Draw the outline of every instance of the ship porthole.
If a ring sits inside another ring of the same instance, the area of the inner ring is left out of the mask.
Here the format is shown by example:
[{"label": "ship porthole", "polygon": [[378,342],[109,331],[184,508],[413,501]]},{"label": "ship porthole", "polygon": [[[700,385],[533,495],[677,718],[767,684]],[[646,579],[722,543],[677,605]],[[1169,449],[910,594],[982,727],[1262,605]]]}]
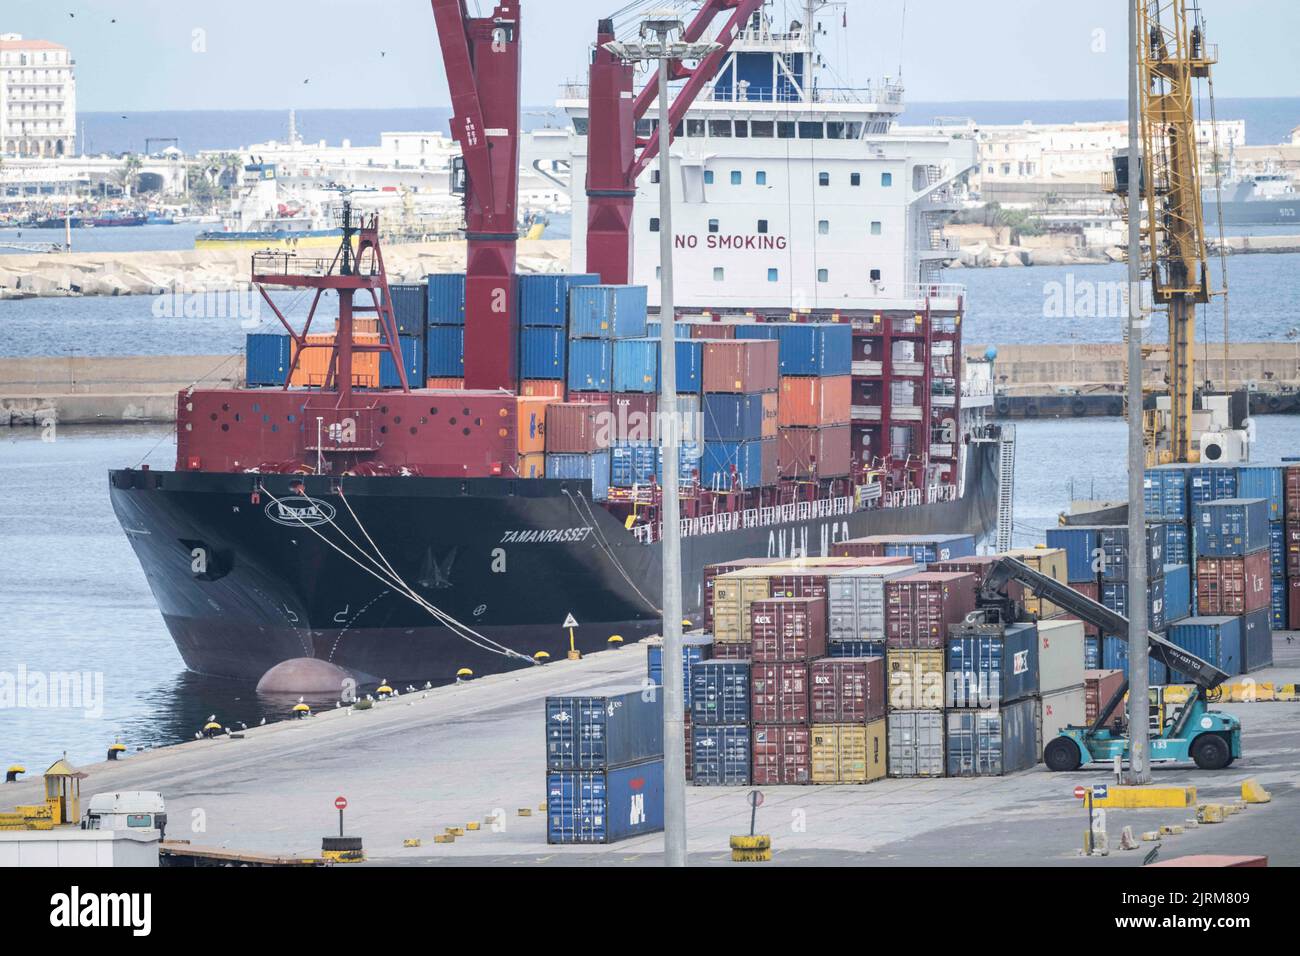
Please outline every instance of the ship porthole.
[{"label": "ship porthole", "polygon": [[221,429],[224,433],[229,431],[229,424],[224,423],[221,425]]},{"label": "ship porthole", "polygon": [[399,415],[400,416],[395,416],[393,419],[393,423],[396,424],[400,424],[402,420],[401,416]]},{"label": "ship porthole", "polygon": [[469,436],[471,434],[471,430],[468,428],[464,428],[462,431],[465,436]]},{"label": "ship porthole", "polygon": [[381,425],[379,431],[383,434],[387,434],[388,430],[388,425]]},{"label": "ship porthole", "polygon": [[414,425],[409,428],[410,434],[414,435],[417,434],[417,429]]}]

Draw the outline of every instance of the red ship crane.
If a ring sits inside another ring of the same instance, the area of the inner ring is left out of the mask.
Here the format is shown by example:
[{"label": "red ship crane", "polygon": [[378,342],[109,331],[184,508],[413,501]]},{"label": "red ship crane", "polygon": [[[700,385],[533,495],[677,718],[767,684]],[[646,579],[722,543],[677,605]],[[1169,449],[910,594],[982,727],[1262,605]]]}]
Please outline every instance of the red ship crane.
[{"label": "red ship crane", "polygon": [[[633,67],[605,49],[603,45],[616,39],[613,19],[601,19],[589,74],[588,166],[586,188],[588,200],[587,272],[599,274],[605,284],[628,284],[631,276],[632,246],[631,225],[637,178],[659,154],[661,131],[655,130],[647,139],[636,136],[636,127],[657,97],[657,82],[653,77],[633,100]],[[684,42],[696,43],[721,13],[733,12],[715,40],[720,46],[691,69],[676,60],[670,66],[670,79],[686,81],[670,105],[670,144],[681,121],[707,83],[716,75],[741,29],[761,8],[764,0],[707,0],[683,33]]]},{"label": "red ship crane", "polygon": [[467,244],[464,361],[465,388],[514,390],[517,385],[518,328],[515,286],[520,107],[520,3],[500,2],[489,17],[470,18],[464,0],[431,0],[453,107],[450,131],[462,150],[453,175],[453,190],[463,193]]}]

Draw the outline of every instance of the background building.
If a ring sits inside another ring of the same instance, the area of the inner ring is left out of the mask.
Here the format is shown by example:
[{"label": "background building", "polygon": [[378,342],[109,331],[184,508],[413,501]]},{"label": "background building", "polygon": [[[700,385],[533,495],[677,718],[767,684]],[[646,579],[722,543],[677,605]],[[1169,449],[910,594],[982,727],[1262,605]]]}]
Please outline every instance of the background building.
[{"label": "background building", "polygon": [[7,157],[57,157],[74,154],[76,121],[74,62],[68,49],[50,41],[25,39],[18,33],[0,33],[0,149]]}]

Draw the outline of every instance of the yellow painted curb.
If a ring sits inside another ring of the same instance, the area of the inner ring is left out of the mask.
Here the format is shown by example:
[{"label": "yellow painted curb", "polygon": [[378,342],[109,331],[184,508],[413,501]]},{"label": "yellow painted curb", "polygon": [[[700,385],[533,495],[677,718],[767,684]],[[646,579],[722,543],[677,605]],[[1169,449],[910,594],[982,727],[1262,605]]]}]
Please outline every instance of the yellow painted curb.
[{"label": "yellow painted curb", "polygon": [[454,843],[455,837],[450,834],[441,834],[439,835],[435,835],[433,839],[435,844],[445,844]]},{"label": "yellow painted curb", "polygon": [[731,857],[733,862],[766,862],[772,860],[772,853],[771,849],[754,850],[743,850],[737,849],[731,851]]},{"label": "yellow painted curb", "polygon": [[446,827],[446,834],[456,837],[463,836],[465,831],[460,827]]},{"label": "yellow painted curb", "polygon": [[1177,835],[1183,833],[1184,829],[1182,825],[1161,825],[1159,831],[1161,835]]},{"label": "yellow painted curb", "polygon": [[403,840],[403,847],[419,847],[423,844],[420,838],[409,838]]},{"label": "yellow painted curb", "polygon": [[1271,794],[1260,785],[1255,779],[1252,778],[1242,782],[1242,799],[1247,803],[1267,803],[1271,801]]},{"label": "yellow painted curb", "polygon": [[466,824],[465,829],[468,831],[478,831],[480,828],[480,823],[477,821],[471,821]]},{"label": "yellow painted curb", "polygon": [[1094,806],[1100,807],[1133,809],[1144,808],[1183,807],[1196,805],[1196,787],[1122,787],[1110,786],[1106,798],[1094,798]]},{"label": "yellow painted curb", "polygon": [[531,816],[533,811],[531,807],[525,807],[521,808],[518,808],[518,816],[522,817],[526,817]]},{"label": "yellow painted curb", "polygon": [[1293,683],[1275,687],[1274,700],[1291,702],[1300,701],[1300,685]]},{"label": "yellow painted curb", "polygon": [[1161,837],[1159,831],[1148,831],[1141,834],[1141,840],[1144,842],[1160,842]]},{"label": "yellow painted curb", "polygon": [[1197,807],[1196,816],[1198,823],[1203,824],[1213,824],[1222,823],[1226,815],[1224,807],[1218,804],[1202,804]]},{"label": "yellow painted curb", "polygon": [[735,850],[769,850],[771,846],[771,838],[767,835],[742,835],[730,837],[730,849]]}]

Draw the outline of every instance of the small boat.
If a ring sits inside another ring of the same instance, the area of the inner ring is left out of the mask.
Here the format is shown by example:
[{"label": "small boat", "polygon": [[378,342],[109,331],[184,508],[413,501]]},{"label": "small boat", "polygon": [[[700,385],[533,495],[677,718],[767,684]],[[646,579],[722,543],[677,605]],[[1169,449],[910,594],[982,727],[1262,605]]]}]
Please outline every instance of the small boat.
[{"label": "small boat", "polygon": [[86,220],[83,225],[94,227],[143,226],[146,222],[146,216],[136,213],[129,214],[111,213],[107,215]]}]

